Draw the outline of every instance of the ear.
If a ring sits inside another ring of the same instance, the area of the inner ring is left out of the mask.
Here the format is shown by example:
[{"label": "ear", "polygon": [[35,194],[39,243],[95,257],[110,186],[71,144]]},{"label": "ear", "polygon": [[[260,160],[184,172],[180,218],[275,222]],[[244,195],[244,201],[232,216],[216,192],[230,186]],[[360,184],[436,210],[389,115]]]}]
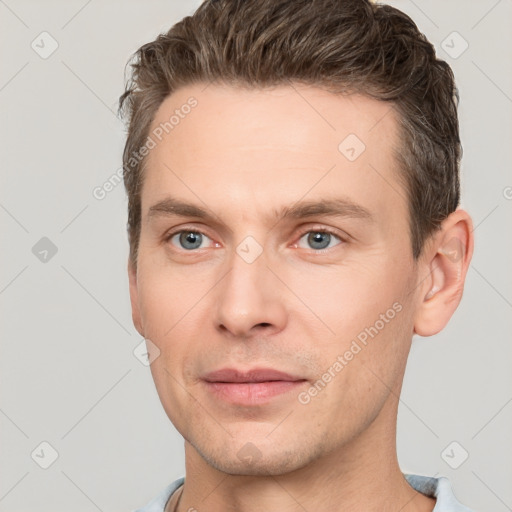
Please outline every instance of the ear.
[{"label": "ear", "polygon": [[134,325],[136,329],[142,337],[144,337],[139,306],[138,293],[137,272],[136,267],[129,257],[128,264],[129,288],[131,305],[132,313],[132,320]]},{"label": "ear", "polygon": [[441,230],[433,237],[433,243],[427,245],[423,260],[427,277],[423,279],[420,288],[419,303],[414,318],[414,333],[423,336],[431,336],[438,333],[446,326],[459,304],[462,297],[466,274],[472,257],[474,244],[472,219],[467,212],[461,209],[457,209],[444,220],[441,226]]}]

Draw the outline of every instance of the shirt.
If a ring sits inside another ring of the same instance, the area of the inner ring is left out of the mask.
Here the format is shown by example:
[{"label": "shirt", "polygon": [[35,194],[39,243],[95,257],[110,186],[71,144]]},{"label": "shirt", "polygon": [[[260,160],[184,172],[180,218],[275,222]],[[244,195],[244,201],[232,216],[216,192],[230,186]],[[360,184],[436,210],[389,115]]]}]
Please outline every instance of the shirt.
[{"label": "shirt", "polygon": [[[406,479],[413,489],[428,496],[436,498],[436,502],[433,512],[474,512],[459,502],[453,493],[449,480],[445,477],[431,477],[409,474],[404,474]],[[166,487],[144,507],[136,510],[133,512],[164,512],[166,504],[173,494],[185,481],[185,477],[181,477],[170,484]]]}]

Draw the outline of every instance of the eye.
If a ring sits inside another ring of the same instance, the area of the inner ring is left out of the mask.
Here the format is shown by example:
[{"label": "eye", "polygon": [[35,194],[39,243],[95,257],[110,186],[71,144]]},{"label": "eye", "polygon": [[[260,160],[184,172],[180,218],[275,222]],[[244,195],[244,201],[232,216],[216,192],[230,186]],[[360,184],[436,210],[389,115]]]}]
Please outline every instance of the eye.
[{"label": "eye", "polygon": [[[325,228],[311,229],[302,233],[298,243],[294,245],[295,247],[312,249],[316,252],[321,252],[329,249],[333,247],[332,243],[337,239],[339,243],[333,245],[335,246],[346,241],[333,231]],[[192,251],[205,248],[207,247],[207,241],[212,239],[205,234],[197,230],[189,229],[182,229],[182,230],[171,233],[165,238],[165,242],[169,242],[176,248],[188,251]],[[300,242],[304,239],[309,246],[304,247]]]},{"label": "eye", "polygon": [[177,238],[177,243],[179,244],[178,248],[183,249],[190,251],[203,248],[202,245],[203,242],[210,239],[208,236],[201,232],[193,230],[182,230],[170,234],[166,237],[166,241],[171,242],[171,244],[177,246],[173,243],[173,239]]},{"label": "eye", "polygon": [[300,241],[304,238],[306,238],[306,243],[310,245],[310,247],[304,247],[307,248],[311,248],[315,250],[315,252],[320,252],[324,250],[332,248],[331,242],[335,239],[338,239],[341,243],[345,241],[342,238],[329,229],[322,228],[322,229],[309,230],[302,234],[298,244],[295,245],[298,247],[305,248],[300,246]]}]

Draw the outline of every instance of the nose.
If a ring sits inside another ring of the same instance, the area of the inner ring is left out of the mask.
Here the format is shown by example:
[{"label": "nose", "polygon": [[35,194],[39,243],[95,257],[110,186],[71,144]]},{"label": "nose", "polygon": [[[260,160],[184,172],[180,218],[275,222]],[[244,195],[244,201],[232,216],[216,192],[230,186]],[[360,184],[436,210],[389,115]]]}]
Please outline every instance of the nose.
[{"label": "nose", "polygon": [[265,333],[269,335],[279,332],[284,329],[287,314],[285,305],[286,293],[285,287],[277,276],[278,272],[268,265],[269,259],[264,249],[261,254],[253,261],[234,251],[229,260],[229,268],[225,276],[216,287],[215,316],[216,328],[221,331],[224,336],[228,335],[234,338],[247,338],[252,335]]}]

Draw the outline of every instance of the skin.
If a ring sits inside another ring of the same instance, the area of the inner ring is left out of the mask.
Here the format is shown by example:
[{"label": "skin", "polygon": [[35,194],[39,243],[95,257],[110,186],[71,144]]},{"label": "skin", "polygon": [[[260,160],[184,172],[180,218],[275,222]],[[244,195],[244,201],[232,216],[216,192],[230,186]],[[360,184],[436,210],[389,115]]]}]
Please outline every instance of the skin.
[{"label": "skin", "polygon": [[[398,399],[413,335],[430,336],[442,330],[459,304],[473,248],[472,220],[461,208],[452,213],[426,245],[418,262],[413,259],[408,228],[407,196],[399,183],[393,149],[398,146],[397,119],[391,105],[359,95],[337,96],[312,86],[286,85],[264,90],[244,90],[227,86],[198,84],[177,90],[161,104],[151,128],[163,123],[193,95],[199,104],[150,151],[142,193],[142,223],[137,269],[128,263],[133,320],[138,332],[161,351],[150,367],[161,402],[169,418],[185,440],[186,480],[177,510],[240,511],[362,510],[367,511],[432,511],[436,501],[413,490],[403,478],[396,456],[396,423]],[[262,405],[231,405],[210,393],[201,378],[205,372],[227,367],[278,369],[307,379],[297,390],[274,397]],[[300,200],[317,200],[343,196],[371,211],[374,220],[318,215],[311,218],[281,219],[273,213]],[[307,391],[350,347],[353,340],[397,302],[402,308],[307,404],[300,403],[297,393]],[[149,214],[149,208],[169,195],[207,210],[214,219]],[[367,148],[351,162],[337,148],[348,134],[356,134]],[[236,252],[245,237],[252,236],[263,252],[250,264]],[[193,250],[176,236],[165,239],[180,229],[204,233]],[[337,235],[311,240],[318,229],[332,229]],[[248,449],[253,459],[238,455]]]}]

